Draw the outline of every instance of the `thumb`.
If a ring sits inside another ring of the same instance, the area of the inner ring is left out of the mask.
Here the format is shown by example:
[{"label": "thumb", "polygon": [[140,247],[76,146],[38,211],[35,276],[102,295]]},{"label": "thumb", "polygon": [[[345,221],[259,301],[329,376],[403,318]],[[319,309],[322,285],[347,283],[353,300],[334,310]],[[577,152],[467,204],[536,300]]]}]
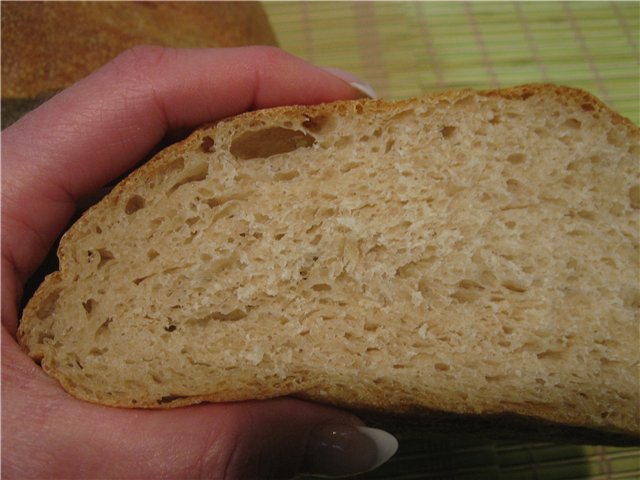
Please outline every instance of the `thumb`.
[{"label": "thumb", "polygon": [[392,435],[382,430],[366,427],[354,416],[337,409],[289,398],[282,398],[266,401],[257,401],[232,404],[226,422],[227,465],[216,462],[216,470],[225,470],[210,472],[214,478],[245,479],[268,479],[291,478],[299,474],[311,474],[327,476],[348,476],[372,470],[388,460],[397,450],[398,442]]}]

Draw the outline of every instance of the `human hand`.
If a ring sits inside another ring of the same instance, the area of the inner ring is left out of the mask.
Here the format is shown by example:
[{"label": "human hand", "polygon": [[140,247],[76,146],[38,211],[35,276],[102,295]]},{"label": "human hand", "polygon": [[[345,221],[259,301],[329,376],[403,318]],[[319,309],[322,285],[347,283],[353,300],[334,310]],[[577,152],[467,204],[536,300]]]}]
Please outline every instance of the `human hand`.
[{"label": "human hand", "polygon": [[18,307],[24,283],[39,265],[76,209],[76,203],[138,163],[167,133],[250,110],[285,104],[305,104],[358,97],[358,92],[344,80],[274,48],[261,47],[215,50],[177,50],[142,46],[129,51],[21,119],[2,133],[2,472],[6,478],[286,478],[301,473],[344,475],[368,470],[389,459],[398,444],[386,432],[364,428],[361,421],[347,412],[290,398],[222,404],[207,404],[161,411],[120,409],[90,404],[74,399],[22,352],[15,340]]}]

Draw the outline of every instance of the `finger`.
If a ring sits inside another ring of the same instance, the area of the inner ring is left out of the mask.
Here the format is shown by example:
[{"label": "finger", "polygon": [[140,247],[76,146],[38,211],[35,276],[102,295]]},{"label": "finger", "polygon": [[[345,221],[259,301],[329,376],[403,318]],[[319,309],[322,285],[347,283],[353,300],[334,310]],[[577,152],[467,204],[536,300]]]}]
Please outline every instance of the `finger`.
[{"label": "finger", "polygon": [[[309,473],[336,476],[355,474],[374,468],[389,458],[397,449],[397,441],[386,432],[365,428],[357,418],[346,412],[289,398],[229,404],[210,404],[160,411],[125,410],[99,406],[73,399],[22,354],[13,340],[3,329],[3,393],[2,412],[5,423],[2,461],[3,472],[15,478],[82,478],[223,478],[227,479],[288,478],[300,473]],[[6,453],[4,445],[12,445]]]},{"label": "finger", "polygon": [[60,94],[3,132],[2,145],[2,216],[4,231],[12,234],[3,236],[3,255],[7,256],[22,280],[39,264],[54,239],[73,213],[75,201],[119,175],[141,159],[169,130],[211,121],[252,109],[295,103],[305,104],[357,97],[359,93],[344,80],[273,47],[253,47],[213,50],[183,50],[154,47],[140,47],[128,51],[95,73]]}]

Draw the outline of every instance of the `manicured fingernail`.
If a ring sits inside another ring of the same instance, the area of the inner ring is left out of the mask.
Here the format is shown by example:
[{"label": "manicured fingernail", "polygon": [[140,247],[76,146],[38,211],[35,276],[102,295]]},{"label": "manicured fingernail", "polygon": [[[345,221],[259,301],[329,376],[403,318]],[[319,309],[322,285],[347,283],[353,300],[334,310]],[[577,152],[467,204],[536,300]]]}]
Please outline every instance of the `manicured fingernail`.
[{"label": "manicured fingernail", "polygon": [[324,67],[323,69],[328,72],[337,77],[347,82],[351,86],[358,91],[363,94],[363,97],[367,97],[369,98],[376,99],[377,95],[372,86],[362,80],[351,73],[343,70],[331,67]]},{"label": "manicured fingernail", "polygon": [[359,474],[375,469],[391,458],[398,449],[398,440],[386,431],[373,428],[347,425],[324,425],[315,430],[311,435],[307,448],[303,472],[315,475],[329,477],[338,477]]}]

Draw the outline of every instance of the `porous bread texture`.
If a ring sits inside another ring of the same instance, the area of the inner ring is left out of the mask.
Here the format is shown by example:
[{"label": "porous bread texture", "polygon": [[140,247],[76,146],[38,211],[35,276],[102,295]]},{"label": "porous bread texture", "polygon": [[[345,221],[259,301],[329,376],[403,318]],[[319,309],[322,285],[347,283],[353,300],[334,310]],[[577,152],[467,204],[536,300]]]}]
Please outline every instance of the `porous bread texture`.
[{"label": "porous bread texture", "polygon": [[513,414],[555,423],[640,436],[638,366],[640,362],[639,321],[639,129],[581,90],[532,85],[490,92],[458,91],[395,103],[369,100],[255,111],[199,129],[185,141],[167,149],[124,181],[70,229],[59,244],[60,271],[49,276],[26,308],[18,334],[23,347],[72,394],[88,401],[118,406],[160,408],[209,401],[231,401],[293,395],[352,408],[411,413],[438,411],[460,414]]}]

